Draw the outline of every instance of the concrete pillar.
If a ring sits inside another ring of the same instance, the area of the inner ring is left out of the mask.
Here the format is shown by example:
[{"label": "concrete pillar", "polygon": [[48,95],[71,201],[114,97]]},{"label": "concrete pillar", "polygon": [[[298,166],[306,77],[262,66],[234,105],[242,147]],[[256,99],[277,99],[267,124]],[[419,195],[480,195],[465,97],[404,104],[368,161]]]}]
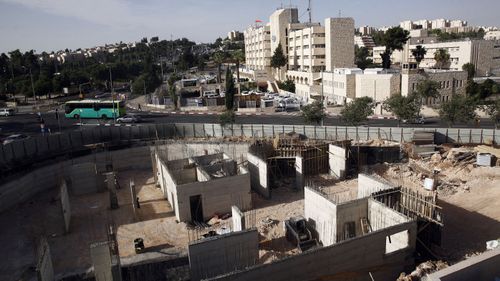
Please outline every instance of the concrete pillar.
[{"label": "concrete pillar", "polygon": [[297,190],[301,190],[303,189],[305,184],[304,167],[304,161],[303,157],[299,156],[296,156],[295,169],[296,167],[296,188]]},{"label": "concrete pillar", "polygon": [[246,225],[244,213],[236,206],[232,206],[231,208],[232,212],[232,219],[233,227],[233,231],[241,231],[246,229]]},{"label": "concrete pillar", "polygon": [[51,281],[55,280],[54,277],[54,273],[52,261],[50,251],[49,245],[46,238],[42,237],[39,242],[37,252],[37,265],[36,269],[37,273],[37,281]]},{"label": "concrete pillar", "polygon": [[115,173],[113,172],[107,172],[109,173],[104,173],[104,175],[106,179],[107,188],[109,193],[110,207],[112,209],[118,209],[119,205],[116,190],[116,180]]},{"label": "concrete pillar", "polygon": [[71,210],[70,206],[69,195],[66,182],[65,180],[62,180],[60,186],[60,195],[61,205],[63,216],[65,227],[65,232],[68,233],[69,231],[71,215]]}]

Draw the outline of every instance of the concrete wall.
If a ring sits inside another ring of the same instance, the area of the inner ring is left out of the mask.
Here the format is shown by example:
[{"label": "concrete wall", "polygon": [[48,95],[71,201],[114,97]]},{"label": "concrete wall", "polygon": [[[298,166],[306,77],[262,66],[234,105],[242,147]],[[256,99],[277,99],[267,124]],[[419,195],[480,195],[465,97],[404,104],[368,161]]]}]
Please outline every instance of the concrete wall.
[{"label": "concrete wall", "polygon": [[259,239],[259,235],[256,229],[246,230],[208,238],[193,242],[188,247],[188,251],[191,274],[191,280],[201,280],[236,270],[243,269],[256,264],[259,257],[259,251],[258,247]]},{"label": "concrete wall", "polygon": [[60,187],[60,192],[61,206],[65,227],[65,232],[69,232],[70,223],[71,217],[71,209],[68,191],[67,188],[66,181],[62,179]]},{"label": "concrete wall", "polygon": [[475,256],[444,269],[429,275],[428,278],[429,281],[457,281],[480,280],[498,280],[500,277],[500,267],[498,266],[500,263],[500,248],[485,252],[479,256]]},{"label": "concrete wall", "polygon": [[[34,196],[38,193],[58,187],[62,179],[70,180],[72,172],[72,165],[78,165],[85,164],[88,169],[91,165],[95,166],[94,170],[103,171],[105,167],[105,159],[111,155],[113,165],[117,171],[126,170],[132,168],[146,168],[151,169],[150,148],[148,147],[135,148],[125,149],[108,153],[98,153],[75,158],[54,164],[43,166],[39,168],[33,168],[29,171],[23,174],[14,177],[1,183],[0,188],[0,212],[4,211],[21,202],[23,202]],[[136,151],[131,153],[132,157],[127,157],[129,151]],[[80,172],[74,171],[75,177]],[[68,185],[71,192],[73,188]],[[102,184],[104,187],[104,180]]]},{"label": "concrete wall", "polygon": [[362,198],[369,197],[372,193],[387,189],[394,188],[391,184],[381,178],[376,177],[365,174],[359,174],[358,177],[358,193],[357,197]]},{"label": "concrete wall", "polygon": [[176,195],[177,199],[176,203],[176,216],[179,221],[187,221],[191,220],[190,201],[190,196],[201,195],[202,200],[203,214],[204,218],[208,219],[217,213],[218,214],[231,213],[231,205],[238,205],[242,210],[247,210],[251,208],[250,175],[248,174],[239,175],[215,179],[205,182],[198,182],[182,185],[176,187]]},{"label": "concrete wall", "polygon": [[304,187],[304,215],[310,227],[315,230],[314,233],[318,240],[320,242],[325,246],[330,246],[336,242],[337,220],[336,221],[337,206],[321,194],[309,187]]},{"label": "concrete wall", "polygon": [[[404,271],[406,265],[413,265],[413,254],[416,238],[417,222],[408,222],[353,239],[344,241],[331,246],[309,251],[290,257],[284,258],[268,264],[258,265],[245,270],[238,271],[214,278],[209,280],[234,280],[238,281],[263,280],[285,281],[292,280],[332,280],[371,281],[369,271],[373,276],[374,280],[396,280],[400,273]],[[410,238],[410,247],[404,250],[385,255],[385,245],[386,237],[402,231],[408,231],[412,234]]]},{"label": "concrete wall", "polygon": [[38,246],[37,253],[37,263],[36,267],[37,273],[37,277],[38,281],[54,281],[54,271],[49,244],[45,238],[41,238]]},{"label": "concrete wall", "polygon": [[256,156],[250,153],[247,154],[248,164],[248,168],[250,173],[251,179],[251,188],[258,193],[266,198],[270,198],[271,194],[268,173],[267,161],[263,160]]},{"label": "concrete wall", "polygon": [[90,254],[93,266],[95,278],[96,281],[113,281],[112,266],[110,247],[108,242],[97,242],[90,244]]},{"label": "concrete wall", "polygon": [[[337,219],[336,242],[337,242],[352,238],[352,234],[355,237],[362,235],[361,224],[361,218],[365,218],[368,217],[368,205],[366,199],[357,199],[359,200],[354,200],[337,204]],[[355,233],[350,233],[351,237],[348,236],[348,232],[347,228],[346,223],[354,223],[355,227]]]},{"label": "concrete wall", "polygon": [[343,148],[335,145],[330,144],[329,147],[329,165],[330,175],[334,176],[340,179],[344,179],[346,175],[347,163],[347,154],[346,149]]},{"label": "concrete wall", "polygon": [[235,231],[241,231],[246,229],[245,215],[244,214],[237,206],[233,206],[231,207],[232,215],[232,230]]},{"label": "concrete wall", "polygon": [[95,163],[82,163],[80,164],[75,164],[70,167],[70,171],[69,175],[70,181],[70,190],[72,194],[77,195],[81,195],[99,192],[104,191],[104,177],[98,173]]}]

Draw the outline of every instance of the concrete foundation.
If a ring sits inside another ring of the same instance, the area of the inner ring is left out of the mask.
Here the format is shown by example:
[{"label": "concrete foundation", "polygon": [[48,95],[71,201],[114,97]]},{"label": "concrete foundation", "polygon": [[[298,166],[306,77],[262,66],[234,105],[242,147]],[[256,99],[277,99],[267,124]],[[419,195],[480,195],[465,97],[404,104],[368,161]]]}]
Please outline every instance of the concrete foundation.
[{"label": "concrete foundation", "polygon": [[347,153],[346,149],[335,145],[330,144],[329,147],[329,164],[330,174],[333,176],[337,177],[339,179],[344,179],[346,176],[347,169],[348,165],[347,160]]},{"label": "concrete foundation", "polygon": [[247,156],[248,162],[248,168],[251,175],[251,185],[252,189],[258,193],[266,198],[270,198],[271,194],[270,189],[270,185],[268,173],[268,168],[267,161],[259,158],[259,157],[248,152]]},{"label": "concrete foundation", "polygon": [[246,230],[207,238],[191,243],[188,248],[188,252],[190,264],[191,276],[191,280],[200,280],[210,278],[224,273],[246,268],[255,265],[259,257],[258,242],[259,244],[258,231],[255,229]]}]

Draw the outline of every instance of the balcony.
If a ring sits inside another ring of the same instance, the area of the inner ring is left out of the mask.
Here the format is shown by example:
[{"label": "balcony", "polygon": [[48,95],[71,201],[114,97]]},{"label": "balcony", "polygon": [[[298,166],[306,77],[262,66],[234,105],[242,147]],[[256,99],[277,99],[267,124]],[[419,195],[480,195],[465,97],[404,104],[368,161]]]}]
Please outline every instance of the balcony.
[{"label": "balcony", "polygon": [[313,37],[312,40],[312,44],[316,45],[321,44],[325,44],[326,40],[325,41],[325,37]]}]

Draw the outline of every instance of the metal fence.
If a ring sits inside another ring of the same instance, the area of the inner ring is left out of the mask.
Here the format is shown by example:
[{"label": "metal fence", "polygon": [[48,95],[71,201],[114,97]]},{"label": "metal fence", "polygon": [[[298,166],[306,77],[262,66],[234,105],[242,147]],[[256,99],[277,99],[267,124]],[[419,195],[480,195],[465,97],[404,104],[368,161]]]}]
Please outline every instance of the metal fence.
[{"label": "metal fence", "polygon": [[[328,140],[339,140],[350,139],[355,140],[386,139],[400,142],[411,141],[414,132],[423,128],[373,127],[349,127],[293,125],[236,124],[224,127],[217,124],[176,123],[178,124],[156,124],[133,126],[101,126],[68,132],[60,134],[42,135],[0,146],[0,171],[7,171],[17,166],[53,158],[62,155],[66,155],[87,149],[89,145],[100,144],[125,144],[140,141],[162,140],[176,138],[240,137],[273,137],[281,133],[296,132],[313,139]],[[435,143],[500,143],[500,130],[484,129],[469,129],[427,128],[423,130],[435,132]]]}]

